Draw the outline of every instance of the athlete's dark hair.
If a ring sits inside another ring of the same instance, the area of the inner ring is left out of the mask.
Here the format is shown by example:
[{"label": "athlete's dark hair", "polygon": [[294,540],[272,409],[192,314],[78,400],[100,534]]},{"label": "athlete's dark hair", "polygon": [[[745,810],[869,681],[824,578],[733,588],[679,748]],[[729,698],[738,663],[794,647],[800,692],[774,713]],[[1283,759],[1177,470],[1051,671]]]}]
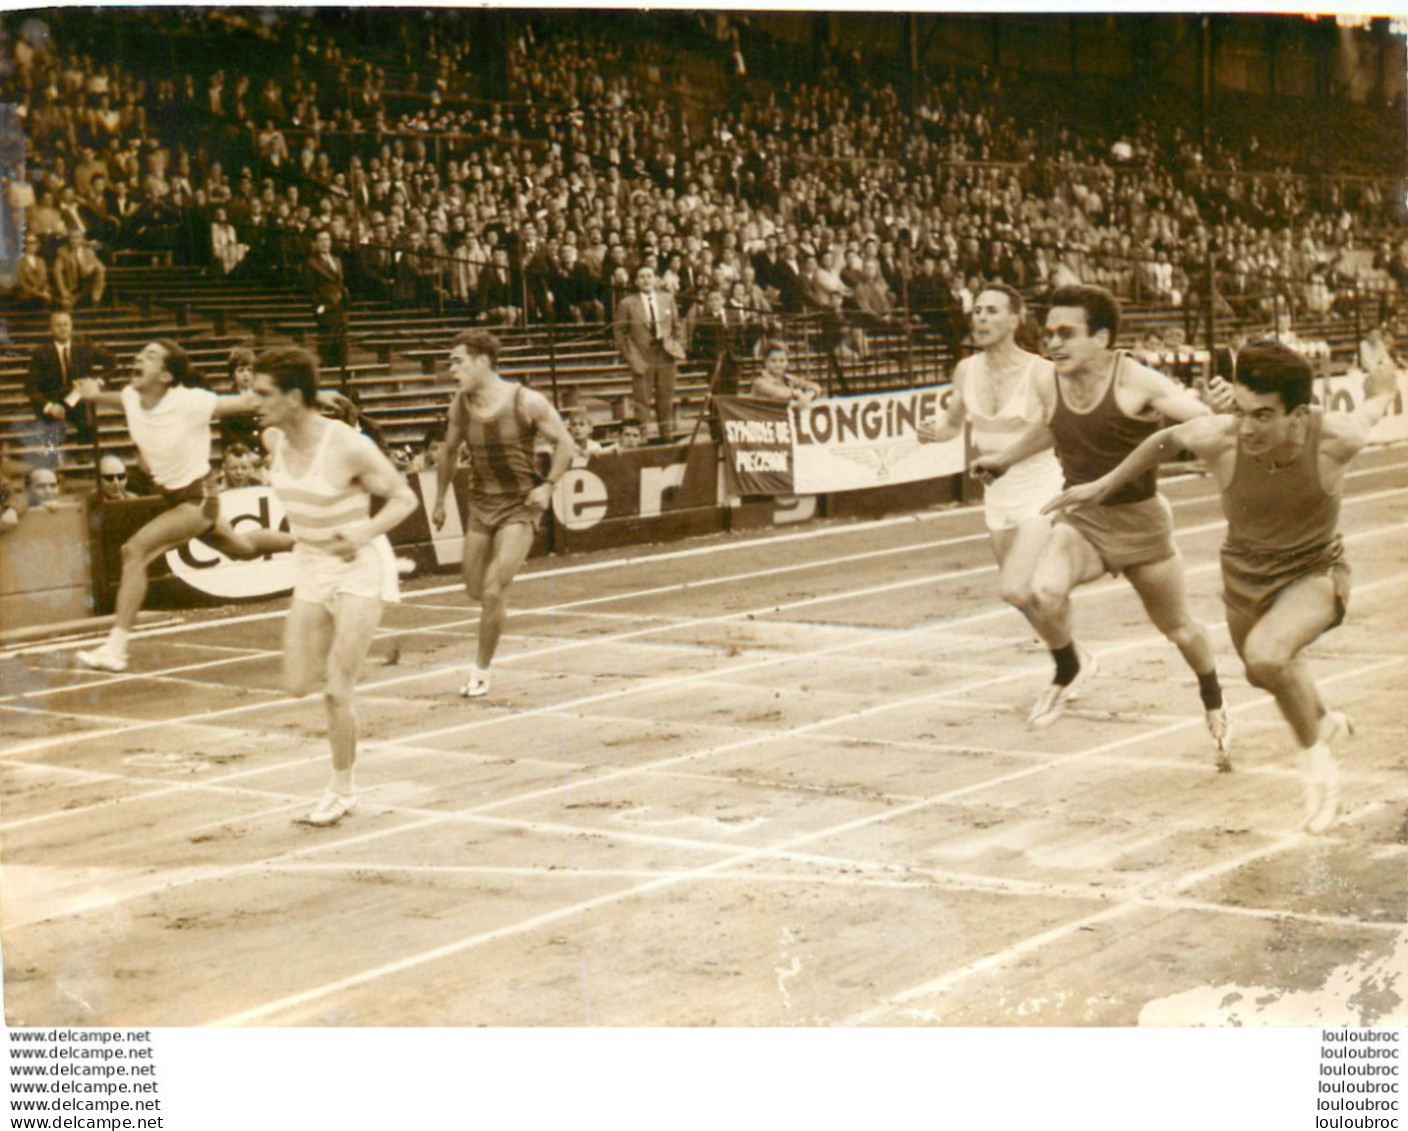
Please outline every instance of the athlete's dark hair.
[{"label": "athlete's dark hair", "polygon": [[1245,346],[1235,357],[1235,380],[1253,393],[1260,395],[1279,394],[1286,411],[1290,412],[1303,405],[1309,405],[1312,399],[1314,374],[1310,363],[1301,355],[1274,339],[1263,339]]},{"label": "athlete's dark hair", "polygon": [[456,334],[451,342],[451,349],[462,345],[471,356],[483,356],[488,358],[491,366],[497,369],[501,345],[496,336],[484,330],[466,330]]},{"label": "athlete's dark hair", "polygon": [[166,371],[171,374],[173,385],[199,388],[204,388],[205,384],[200,375],[192,370],[188,355],[181,345],[170,339],[160,338],[153,341],[164,350]]},{"label": "athlete's dark hair", "polygon": [[1057,288],[1050,297],[1049,308],[1060,307],[1079,307],[1085,310],[1089,335],[1093,335],[1103,328],[1110,333],[1107,348],[1113,348],[1116,340],[1121,319],[1121,307],[1115,296],[1103,287],[1081,284],[1074,284]]},{"label": "athlete's dark hair", "polygon": [[315,405],[318,389],[317,381],[318,371],[317,361],[309,351],[298,347],[274,347],[265,350],[258,355],[255,364],[256,373],[266,374],[281,392],[297,390],[301,393],[305,406],[311,407]]},{"label": "athlete's dark hair", "polygon": [[[1005,282],[999,280],[981,284],[978,294],[985,292],[994,292],[1003,294],[1007,297],[1011,313],[1019,316],[1023,315],[1025,308],[1025,302],[1022,295],[1016,288]],[[974,295],[975,300],[978,295]]]}]

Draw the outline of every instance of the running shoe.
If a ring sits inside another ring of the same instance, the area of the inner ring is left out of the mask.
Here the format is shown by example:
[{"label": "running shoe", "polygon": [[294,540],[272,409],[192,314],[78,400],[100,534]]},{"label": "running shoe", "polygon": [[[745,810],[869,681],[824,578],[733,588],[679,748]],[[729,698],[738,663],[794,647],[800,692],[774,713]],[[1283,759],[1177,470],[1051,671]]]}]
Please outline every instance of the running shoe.
[{"label": "running shoe", "polygon": [[76,658],[82,666],[90,669],[117,673],[125,671],[128,666],[127,658],[114,651],[109,643],[105,643],[97,648],[89,651],[80,651],[76,653]]},{"label": "running shoe", "polygon": [[331,826],[339,822],[343,817],[352,812],[356,804],[356,794],[341,794],[329,789],[310,813],[301,819],[301,823],[321,827]]},{"label": "running shoe", "polygon": [[1080,669],[1069,685],[1061,685],[1054,682],[1044,690],[1029,714],[1028,723],[1033,729],[1046,729],[1061,717],[1067,705],[1078,697],[1083,687],[1098,671],[1098,661],[1094,655],[1077,645],[1077,652],[1080,659]]},{"label": "running shoe", "polygon": [[1323,833],[1333,826],[1339,814],[1340,798],[1339,765],[1325,743],[1317,743],[1306,756],[1307,768],[1304,773],[1305,795],[1305,808],[1302,829],[1313,836]]},{"label": "running shoe", "polygon": [[462,697],[471,698],[481,697],[487,695],[490,689],[490,671],[472,667],[468,679],[462,687],[459,693]]},{"label": "running shoe", "polygon": [[1215,744],[1217,751],[1216,765],[1218,772],[1224,773],[1231,772],[1233,768],[1230,756],[1232,729],[1231,721],[1225,706],[1205,710],[1205,722],[1209,733]]}]

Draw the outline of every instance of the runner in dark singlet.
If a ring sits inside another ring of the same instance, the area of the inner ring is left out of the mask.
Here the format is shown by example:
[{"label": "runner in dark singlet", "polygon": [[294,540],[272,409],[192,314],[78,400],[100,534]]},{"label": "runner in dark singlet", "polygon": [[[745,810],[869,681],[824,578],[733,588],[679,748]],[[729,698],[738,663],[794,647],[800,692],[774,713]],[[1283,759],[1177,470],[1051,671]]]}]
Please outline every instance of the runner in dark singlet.
[{"label": "runner in dark singlet", "polygon": [[[490,667],[506,618],[506,591],[531,548],[534,532],[550,504],[553,490],[572,463],[574,441],[552,404],[542,395],[501,377],[496,369],[501,345],[491,333],[465,330],[452,339],[449,368],[459,387],[450,407],[446,434],[437,473],[437,491],[431,519],[437,530],[445,523],[445,498],[458,466],[461,441],[468,445],[472,477],[463,548],[463,575],[469,599],[482,605],[476,660],[460,693],[469,698],[489,693]],[[553,446],[547,477],[538,476],[534,448],[539,437]]]},{"label": "runner in dark singlet", "polygon": [[1251,683],[1270,692],[1296,736],[1305,780],[1305,830],[1317,834],[1332,826],[1338,814],[1340,795],[1338,768],[1329,744],[1353,731],[1347,715],[1327,710],[1299,652],[1343,619],[1349,599],[1349,570],[1338,529],[1343,473],[1395,396],[1398,378],[1391,363],[1384,363],[1366,378],[1364,401],[1356,412],[1323,413],[1310,405],[1313,375],[1306,359],[1280,343],[1267,341],[1248,346],[1236,357],[1235,415],[1196,419],[1152,435],[1115,469],[1093,482],[1070,488],[1050,504],[1050,508],[1093,508],[1183,449],[1200,456],[1219,483],[1228,527],[1221,559],[1228,629]]},{"label": "runner in dark singlet", "polygon": [[[1171,513],[1151,474],[1105,505],[1062,516],[1045,544],[1032,576],[1032,619],[1051,648],[1056,667],[1055,678],[1028,715],[1034,728],[1053,724],[1097,668],[1094,655],[1074,642],[1070,595],[1075,588],[1110,574],[1124,574],[1138,593],[1153,624],[1175,644],[1198,679],[1206,723],[1224,765],[1230,735],[1208,632],[1188,611],[1181,558],[1173,542]],[[1160,426],[1162,417],[1184,422],[1212,411],[1185,387],[1113,349],[1121,318],[1118,300],[1104,288],[1076,285],[1056,289],[1046,321],[1047,352],[1056,373],[1042,372],[1034,388],[1045,410],[1042,418],[1004,452],[974,460],[975,471],[1002,474],[1023,458],[1054,444],[1067,488],[1101,477]]]}]

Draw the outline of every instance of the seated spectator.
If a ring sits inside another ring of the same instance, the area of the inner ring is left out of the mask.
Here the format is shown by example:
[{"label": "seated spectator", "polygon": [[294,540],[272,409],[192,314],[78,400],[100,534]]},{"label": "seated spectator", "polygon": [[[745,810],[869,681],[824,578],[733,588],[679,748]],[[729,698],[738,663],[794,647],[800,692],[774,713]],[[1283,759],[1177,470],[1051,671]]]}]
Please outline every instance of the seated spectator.
[{"label": "seated spectator", "polygon": [[23,254],[20,260],[14,298],[17,305],[23,308],[38,310],[47,310],[53,305],[54,297],[50,282],[48,266],[39,253],[39,238],[31,233],[26,233],[23,245]]},{"label": "seated spectator", "polygon": [[773,340],[764,344],[762,352],[762,370],[753,381],[751,395],[756,398],[788,403],[800,406],[808,404],[824,394],[822,388],[816,383],[804,378],[795,377],[787,373],[788,351],[782,342]]},{"label": "seated spectator", "polygon": [[63,309],[70,310],[80,306],[100,304],[105,293],[106,281],[106,269],[82,232],[70,232],[66,244],[57,254],[54,265],[54,279],[58,303]]},{"label": "seated spectator", "polygon": [[579,456],[591,456],[600,454],[606,450],[602,444],[593,438],[593,425],[589,411],[584,407],[579,406],[571,410],[567,419],[567,426]]},{"label": "seated spectator", "polygon": [[94,436],[94,417],[91,407],[80,400],[75,391],[75,381],[98,375],[112,366],[114,359],[108,350],[82,336],[74,337],[72,314],[58,309],[50,315],[50,339],[36,346],[30,358],[26,381],[26,393],[40,425],[41,441],[47,452],[49,465],[57,461],[57,448],[65,441],[67,426],[73,425],[79,444],[91,443]]},{"label": "seated spectator", "polygon": [[210,235],[212,258],[223,274],[228,275],[237,267],[249,250],[248,245],[241,243],[234,227],[228,220],[225,207],[216,207],[210,228]]},{"label": "seated spectator", "polygon": [[226,490],[261,485],[264,481],[259,459],[256,453],[243,444],[236,443],[225,450],[222,457],[222,464],[218,479],[218,490]]},{"label": "seated spectator", "polygon": [[138,497],[128,487],[129,478],[126,464],[119,456],[109,453],[101,457],[98,468],[98,502],[105,503],[122,501]]},{"label": "seated spectator", "polygon": [[1357,355],[1358,366],[1366,375],[1379,365],[1387,361],[1402,369],[1402,363],[1395,353],[1390,327],[1385,323],[1371,327],[1359,344]]},{"label": "seated spectator", "polygon": [[627,417],[622,421],[617,444],[615,450],[622,451],[645,447],[644,425],[638,417]]},{"label": "seated spectator", "polygon": [[25,478],[28,505],[30,510],[42,508],[51,511],[58,509],[61,504],[60,495],[60,486],[57,474],[52,468],[40,466],[30,469]]}]

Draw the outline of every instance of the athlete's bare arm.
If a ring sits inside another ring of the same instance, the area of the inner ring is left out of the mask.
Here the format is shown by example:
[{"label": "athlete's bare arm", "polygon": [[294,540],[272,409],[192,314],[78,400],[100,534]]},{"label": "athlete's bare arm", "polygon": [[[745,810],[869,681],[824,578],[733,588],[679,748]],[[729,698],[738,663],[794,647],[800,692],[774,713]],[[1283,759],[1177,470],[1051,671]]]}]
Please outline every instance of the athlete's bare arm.
[{"label": "athlete's bare arm", "polygon": [[463,419],[456,409],[461,401],[457,398],[452,403],[448,415],[447,428],[437,465],[437,478],[436,495],[432,511],[432,522],[435,529],[443,527],[445,520],[445,497],[458,467],[459,451],[464,431]]},{"label": "athlete's bare arm", "polygon": [[1371,431],[1395,400],[1398,392],[1397,370],[1391,360],[1384,359],[1365,378],[1363,403],[1353,412],[1333,412],[1324,414],[1320,455],[1341,464],[1347,464],[1367,443]]},{"label": "athlete's bare arm", "polygon": [[959,435],[966,413],[963,391],[968,369],[968,360],[964,359],[955,367],[951,381],[952,388],[943,418],[921,422],[917,428],[917,438],[922,443],[945,443]]},{"label": "athlete's bare arm", "polygon": [[1010,445],[1001,452],[979,457],[970,464],[969,473],[981,479],[989,480],[1003,474],[1018,462],[1054,446],[1054,439],[1049,426],[1055,410],[1056,399],[1055,372],[1051,366],[1037,366],[1033,373],[1031,394],[1040,409],[1039,417]]},{"label": "athlete's bare arm", "polygon": [[73,385],[81,400],[94,405],[118,409],[122,408],[121,392],[105,390],[98,379],[89,377],[76,380]]},{"label": "athlete's bare arm", "polygon": [[1141,408],[1130,415],[1156,414],[1172,421],[1183,422],[1211,414],[1213,410],[1192,390],[1157,371],[1142,365],[1132,364],[1122,368],[1120,375],[1123,387],[1121,391],[1132,395],[1131,400],[1139,400]]},{"label": "athlete's bare arm", "polygon": [[546,510],[550,504],[552,491],[571,465],[576,449],[570,434],[557,411],[543,395],[529,390],[523,396],[523,412],[536,427],[538,434],[553,444],[553,454],[545,480],[529,493],[528,499],[531,504]]},{"label": "athlete's bare arm", "polygon": [[1237,420],[1231,415],[1201,415],[1183,423],[1166,428],[1148,437],[1118,465],[1099,479],[1065,489],[1043,507],[1043,514],[1100,504],[1126,484],[1182,451],[1189,451],[1201,458],[1224,487],[1230,479],[1230,463],[1227,457],[1236,453]]},{"label": "athlete's bare arm", "polygon": [[359,483],[369,494],[386,500],[381,509],[364,523],[357,523],[334,534],[329,544],[331,551],[350,561],[361,547],[379,535],[387,533],[397,526],[416,510],[418,502],[414,493],[397,470],[369,438],[355,433],[340,433],[336,457],[345,462],[353,480]]}]

